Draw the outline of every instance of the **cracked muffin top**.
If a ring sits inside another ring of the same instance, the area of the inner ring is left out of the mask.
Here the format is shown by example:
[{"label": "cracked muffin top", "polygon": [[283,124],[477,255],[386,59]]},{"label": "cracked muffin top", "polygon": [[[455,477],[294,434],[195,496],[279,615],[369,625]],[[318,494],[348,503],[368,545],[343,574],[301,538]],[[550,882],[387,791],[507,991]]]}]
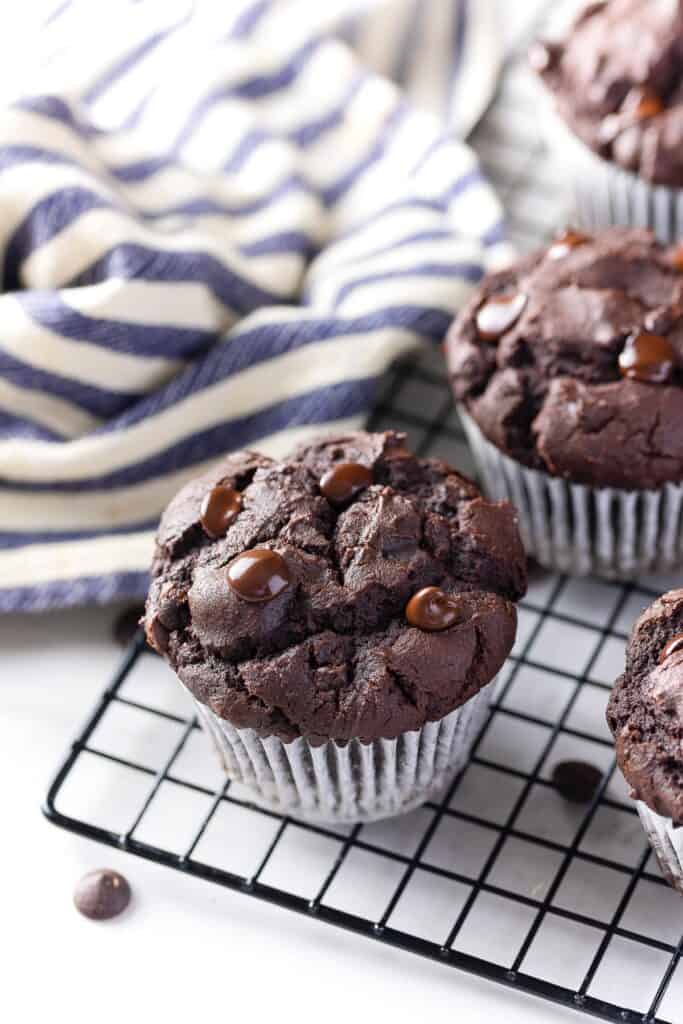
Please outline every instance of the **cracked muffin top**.
[{"label": "cracked muffin top", "polygon": [[553,94],[560,114],[576,134],[595,152],[653,183],[677,187],[683,186],[683,2],[679,0],[610,0],[606,3],[591,3],[581,12],[563,43],[539,43],[531,50],[531,61]]},{"label": "cracked muffin top", "polygon": [[440,460],[420,460],[407,450],[402,433],[356,433],[318,440],[279,463],[249,451],[232,454],[207,474],[187,485],[169,505],[160,523],[145,620],[147,640],[169,662],[192,695],[235,726],[287,741],[303,735],[311,742],[388,739],[442,717],[472,697],[495,676],[513,645],[517,621],[513,602],[526,592],[526,563],[512,506],[484,500],[474,485]]},{"label": "cracked muffin top", "polygon": [[676,826],[683,826],[683,589],[664,594],[641,615],[634,628],[627,650],[626,670],[615,685],[608,707],[607,721],[615,738],[618,764],[636,799],[642,800],[655,812],[671,819]]},{"label": "cracked muffin top", "polygon": [[453,390],[486,437],[503,452],[527,466],[591,486],[654,490],[667,482],[683,482],[683,251],[664,248],[646,231],[614,228],[592,236],[569,230],[546,249],[524,259],[513,267],[486,278],[447,336],[446,351]]}]

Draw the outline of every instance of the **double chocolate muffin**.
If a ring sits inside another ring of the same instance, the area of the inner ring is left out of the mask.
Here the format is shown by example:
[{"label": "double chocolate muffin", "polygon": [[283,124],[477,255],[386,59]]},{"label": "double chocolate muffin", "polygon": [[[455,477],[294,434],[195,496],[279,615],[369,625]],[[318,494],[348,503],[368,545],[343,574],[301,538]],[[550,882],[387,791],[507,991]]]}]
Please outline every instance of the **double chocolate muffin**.
[{"label": "double chocolate muffin", "polygon": [[596,235],[568,230],[548,248],[485,280],[448,334],[446,348],[452,385],[489,494],[516,502],[526,548],[544,565],[566,571],[623,577],[675,568],[683,559],[683,265],[679,250],[664,248],[646,231],[610,229]]},{"label": "double chocolate muffin", "polygon": [[324,438],[279,463],[248,451],[230,455],[211,472],[186,486],[170,504],[160,524],[145,623],[148,641],[168,661],[195,700],[199,716],[217,744],[230,775],[250,785],[258,798],[280,809],[316,818],[358,820],[391,814],[425,800],[463,760],[488,701],[484,692],[513,646],[516,622],[513,602],[525,592],[525,559],[512,506],[484,501],[474,485],[439,460],[419,460],[406,449],[404,436],[392,432]]},{"label": "double chocolate muffin", "polygon": [[646,610],[635,625],[627,651],[626,670],[615,685],[607,711],[608,723],[615,738],[618,764],[632,791],[642,821],[665,875],[674,887],[683,893],[683,589],[666,593]]},{"label": "double chocolate muffin", "polygon": [[[563,124],[570,130],[562,135],[563,155],[572,161],[582,221],[590,226],[617,224],[654,227],[663,240],[673,241],[681,236],[683,173],[683,4],[678,0],[610,0],[586,5],[562,42],[538,44],[531,51],[532,62],[550,91]],[[566,146],[573,138],[580,146]]]}]

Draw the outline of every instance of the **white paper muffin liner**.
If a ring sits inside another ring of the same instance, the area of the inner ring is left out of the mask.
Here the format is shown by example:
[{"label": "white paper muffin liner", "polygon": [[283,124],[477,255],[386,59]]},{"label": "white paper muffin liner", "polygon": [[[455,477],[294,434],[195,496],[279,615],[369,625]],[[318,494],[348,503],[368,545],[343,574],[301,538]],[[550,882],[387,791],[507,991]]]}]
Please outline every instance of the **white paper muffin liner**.
[{"label": "white paper muffin liner", "polygon": [[636,806],[643,826],[664,875],[670,885],[683,895],[683,828],[675,828],[671,819],[662,816],[653,811],[643,801],[636,801]]},{"label": "white paper muffin liner", "polygon": [[552,111],[549,115],[549,134],[567,170],[568,182],[572,189],[575,209],[573,224],[591,231],[610,226],[621,226],[652,229],[662,243],[675,243],[683,238],[683,189],[670,188],[662,185],[654,185],[596,154],[574,134],[559,115]]},{"label": "white paper muffin liner", "polygon": [[315,748],[302,737],[286,744],[275,737],[262,738],[252,729],[238,729],[193,698],[200,723],[212,739],[229,778],[252,789],[255,802],[281,813],[317,822],[338,823],[368,822],[409,811],[437,794],[451,777],[465,765],[473,743],[486,720],[496,681],[486,686],[465,704],[437,722],[427,724],[419,731],[407,732],[393,740],[379,740],[366,745],[355,739],[340,747],[333,740]]},{"label": "white paper muffin liner", "polygon": [[683,564],[683,485],[670,483],[657,490],[628,491],[615,488],[598,488],[572,482],[525,466],[507,456],[485,438],[473,419],[461,409],[460,416],[477,464],[485,492],[491,499],[512,501],[518,511],[520,532],[527,552],[546,568],[575,575],[596,575],[611,579],[631,579],[645,574],[669,572]]}]

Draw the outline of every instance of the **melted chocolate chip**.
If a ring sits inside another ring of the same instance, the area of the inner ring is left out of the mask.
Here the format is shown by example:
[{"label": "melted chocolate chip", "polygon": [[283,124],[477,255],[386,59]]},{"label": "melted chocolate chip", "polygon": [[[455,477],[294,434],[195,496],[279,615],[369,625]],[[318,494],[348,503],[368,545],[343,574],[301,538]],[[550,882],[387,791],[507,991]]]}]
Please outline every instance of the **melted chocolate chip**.
[{"label": "melted chocolate chip", "polygon": [[427,587],[417,592],[407,603],[405,612],[408,622],[413,626],[425,631],[441,631],[447,629],[462,619],[462,607],[455,597],[446,593],[438,587]]},{"label": "melted chocolate chip", "polygon": [[521,293],[503,294],[491,296],[480,308],[476,316],[476,325],[479,336],[485,341],[496,341],[514,325],[521,315],[527,303],[527,296]]},{"label": "melted chocolate chip", "polygon": [[572,250],[588,242],[591,239],[587,235],[578,231],[568,228],[565,232],[558,236],[548,250],[547,254],[548,258],[555,260],[561,259],[568,255]]},{"label": "melted chocolate chip", "polygon": [[683,649],[683,634],[677,634],[664,648],[660,657],[660,664],[664,662],[667,658]]},{"label": "melted chocolate chip", "polygon": [[372,470],[360,463],[346,462],[337,464],[325,473],[320,481],[320,490],[330,503],[336,506],[340,506],[346,504],[358,493],[372,484],[373,480]]},{"label": "melted chocolate chip", "polygon": [[619,367],[622,377],[648,383],[666,383],[672,380],[676,369],[677,355],[670,341],[661,335],[643,332],[630,336],[619,358]]},{"label": "melted chocolate chip", "polygon": [[256,548],[239,554],[227,567],[227,579],[230,586],[237,596],[248,602],[256,603],[268,601],[280,594],[290,584],[290,573],[284,558],[276,552],[265,548]]},{"label": "melted chocolate chip", "polygon": [[131,896],[130,886],[126,879],[120,873],[107,869],[101,869],[87,873],[77,884],[74,894],[74,904],[81,914],[93,920],[107,920],[119,915],[129,904]]},{"label": "melted chocolate chip", "polygon": [[602,772],[596,767],[586,762],[580,761],[564,761],[557,763],[553,771],[553,782],[560,793],[566,800],[576,803],[589,803],[593,798],[603,778]]},{"label": "melted chocolate chip", "polygon": [[242,507],[242,499],[240,493],[228,485],[217,485],[205,495],[201,506],[200,519],[203,528],[208,536],[215,539],[224,536],[228,528],[237,517]]}]

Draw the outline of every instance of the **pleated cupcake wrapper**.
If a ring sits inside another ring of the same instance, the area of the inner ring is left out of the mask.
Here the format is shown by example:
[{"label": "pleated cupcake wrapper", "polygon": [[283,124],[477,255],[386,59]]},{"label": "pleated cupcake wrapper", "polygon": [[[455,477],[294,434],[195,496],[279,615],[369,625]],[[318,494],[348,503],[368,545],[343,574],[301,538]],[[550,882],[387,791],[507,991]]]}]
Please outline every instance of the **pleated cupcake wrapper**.
[{"label": "pleated cupcake wrapper", "polygon": [[286,744],[275,737],[261,738],[253,729],[237,729],[199,701],[194,702],[200,722],[213,741],[229,777],[252,789],[255,802],[283,814],[318,822],[337,823],[367,822],[409,811],[437,794],[451,777],[465,765],[474,740],[484,724],[493,694],[494,683],[490,683],[469,701],[437,722],[427,724],[419,731],[407,732],[393,740],[379,740],[366,745],[355,739],[340,747],[333,740],[315,748],[302,737]]},{"label": "pleated cupcake wrapper", "polygon": [[653,811],[642,801],[636,801],[636,806],[643,826],[657,859],[661,869],[669,884],[683,894],[683,828],[675,828],[671,819],[662,816]]},{"label": "pleated cupcake wrapper", "polygon": [[627,491],[614,488],[597,488],[575,483],[526,467],[507,456],[485,438],[470,416],[461,410],[460,415],[487,494],[495,500],[509,500],[517,507],[521,535],[528,554],[547,568],[576,575],[596,575],[611,579],[630,579],[644,574],[668,572],[683,564],[683,485],[667,484],[658,490]]},{"label": "pleated cupcake wrapper", "polygon": [[575,135],[556,113],[551,111],[549,133],[568,170],[574,198],[576,225],[592,231],[608,226],[622,226],[652,229],[662,243],[675,243],[683,238],[683,190],[649,183],[640,177],[597,155]]}]

